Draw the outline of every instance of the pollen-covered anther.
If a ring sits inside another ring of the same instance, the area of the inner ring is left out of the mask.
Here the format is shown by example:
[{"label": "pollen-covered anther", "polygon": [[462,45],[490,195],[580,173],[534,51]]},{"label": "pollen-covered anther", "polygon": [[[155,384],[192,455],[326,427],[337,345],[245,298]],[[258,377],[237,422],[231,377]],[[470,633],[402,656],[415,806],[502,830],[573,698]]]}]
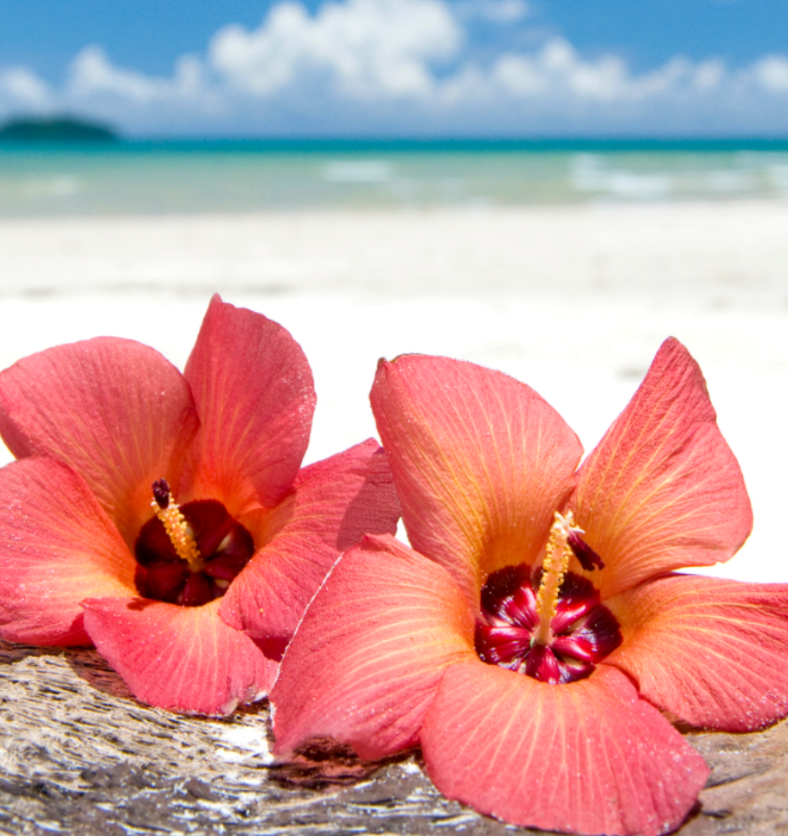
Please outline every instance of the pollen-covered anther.
[{"label": "pollen-covered anther", "polygon": [[188,524],[177,503],[173,502],[168,483],[164,478],[153,483],[153,498],[151,506],[162,524],[178,556],[188,563],[189,569],[192,573],[202,572],[204,566],[204,562],[196,543],[190,533]]},{"label": "pollen-covered anther", "polygon": [[553,639],[552,621],[557,612],[557,603],[561,587],[573,552],[569,544],[570,535],[584,533],[582,529],[575,524],[571,509],[565,516],[556,511],[550,533],[542,566],[542,576],[536,599],[536,610],[539,622],[533,636],[533,643],[550,645]]}]

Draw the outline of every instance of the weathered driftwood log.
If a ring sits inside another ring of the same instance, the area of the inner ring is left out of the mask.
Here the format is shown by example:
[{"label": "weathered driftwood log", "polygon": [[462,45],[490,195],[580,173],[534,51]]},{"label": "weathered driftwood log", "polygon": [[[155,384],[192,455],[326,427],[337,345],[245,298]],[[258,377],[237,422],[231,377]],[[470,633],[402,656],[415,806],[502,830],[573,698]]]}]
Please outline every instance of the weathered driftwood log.
[{"label": "weathered driftwood log", "polygon": [[[275,765],[270,756],[268,712],[266,704],[221,720],[182,717],[140,705],[94,651],[43,650],[0,643],[0,834],[66,833],[81,836],[128,834],[324,834],[328,833],[493,834],[533,832],[504,825],[442,798],[423,774],[417,755],[370,766],[339,750],[315,744],[290,765]],[[745,735],[690,733],[688,737],[704,756],[713,771],[695,812],[679,831],[684,836],[728,833],[771,834],[788,829],[788,723],[782,723],[763,732]]]}]

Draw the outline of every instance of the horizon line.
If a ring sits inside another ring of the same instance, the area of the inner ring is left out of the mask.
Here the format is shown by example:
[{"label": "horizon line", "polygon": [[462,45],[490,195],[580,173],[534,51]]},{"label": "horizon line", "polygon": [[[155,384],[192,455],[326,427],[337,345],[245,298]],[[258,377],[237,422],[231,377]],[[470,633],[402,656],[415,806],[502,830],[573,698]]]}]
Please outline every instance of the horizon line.
[{"label": "horizon line", "polygon": [[253,145],[273,147],[320,147],[351,148],[355,147],[398,148],[477,148],[481,147],[520,148],[574,148],[607,147],[647,149],[716,147],[736,149],[776,147],[788,148],[788,135],[679,135],[665,136],[643,135],[577,135],[491,136],[439,135],[425,136],[403,135],[354,136],[342,135],[259,135],[249,136],[227,135],[133,135],[115,134],[105,139],[61,138],[22,139],[0,137],[0,144],[4,147],[42,145],[98,145],[105,147],[156,145]]}]

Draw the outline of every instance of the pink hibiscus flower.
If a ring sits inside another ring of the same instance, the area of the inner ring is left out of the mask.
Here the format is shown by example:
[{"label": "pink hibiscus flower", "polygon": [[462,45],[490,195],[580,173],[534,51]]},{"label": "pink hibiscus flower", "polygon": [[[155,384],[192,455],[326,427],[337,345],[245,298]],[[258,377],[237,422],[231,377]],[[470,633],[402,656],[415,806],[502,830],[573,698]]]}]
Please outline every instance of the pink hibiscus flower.
[{"label": "pink hibiscus flower", "polygon": [[699,367],[676,340],[664,343],[636,395],[578,471],[581,444],[556,412],[531,389],[502,374],[448,359],[409,355],[380,365],[371,400],[401,501],[412,550],[388,536],[367,538],[337,563],[300,624],[272,692],[277,753],[286,754],[312,736],[332,736],[370,760],[420,745],[428,774],[444,794],[511,823],[593,834],[657,834],[675,829],[691,809],[709,773],[701,757],[661,714],[662,710],[696,726],[735,731],[757,729],[788,715],[788,588],[675,574],[676,569],[728,560],[751,530],[751,511],[740,469],[719,431]]},{"label": "pink hibiscus flower", "polygon": [[143,702],[178,711],[221,715],[268,692],[281,654],[307,604],[338,555],[367,532],[394,533],[399,506],[383,452],[373,440],[300,470],[308,440],[315,401],[311,372],[303,352],[287,331],[259,314],[225,304],[216,295],[210,305],[183,375],[152,348],[131,341],[106,337],[54,348],[28,357],[0,374],[0,433],[17,460],[0,471],[0,636],[16,642],[61,646],[94,644]]}]

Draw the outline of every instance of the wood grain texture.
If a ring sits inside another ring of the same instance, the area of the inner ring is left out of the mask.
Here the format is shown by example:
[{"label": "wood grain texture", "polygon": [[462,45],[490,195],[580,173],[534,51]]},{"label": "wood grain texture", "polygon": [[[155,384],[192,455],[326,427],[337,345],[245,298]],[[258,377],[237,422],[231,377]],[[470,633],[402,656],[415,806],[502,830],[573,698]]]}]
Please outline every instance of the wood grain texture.
[{"label": "wood grain texture", "polygon": [[[0,833],[32,835],[58,833],[92,836],[165,833],[246,836],[266,834],[443,834],[454,832],[483,836],[535,832],[504,825],[442,798],[423,774],[417,754],[372,765],[360,763],[347,752],[319,742],[307,749],[291,764],[275,765],[270,755],[268,707],[266,703],[223,720],[183,717],[140,705],[93,650],[44,650],[0,642]],[[687,735],[713,769],[695,812],[679,831],[684,836],[708,836],[725,833],[766,834],[788,832],[788,723],[784,722],[762,732],[744,735],[692,732]]]}]

